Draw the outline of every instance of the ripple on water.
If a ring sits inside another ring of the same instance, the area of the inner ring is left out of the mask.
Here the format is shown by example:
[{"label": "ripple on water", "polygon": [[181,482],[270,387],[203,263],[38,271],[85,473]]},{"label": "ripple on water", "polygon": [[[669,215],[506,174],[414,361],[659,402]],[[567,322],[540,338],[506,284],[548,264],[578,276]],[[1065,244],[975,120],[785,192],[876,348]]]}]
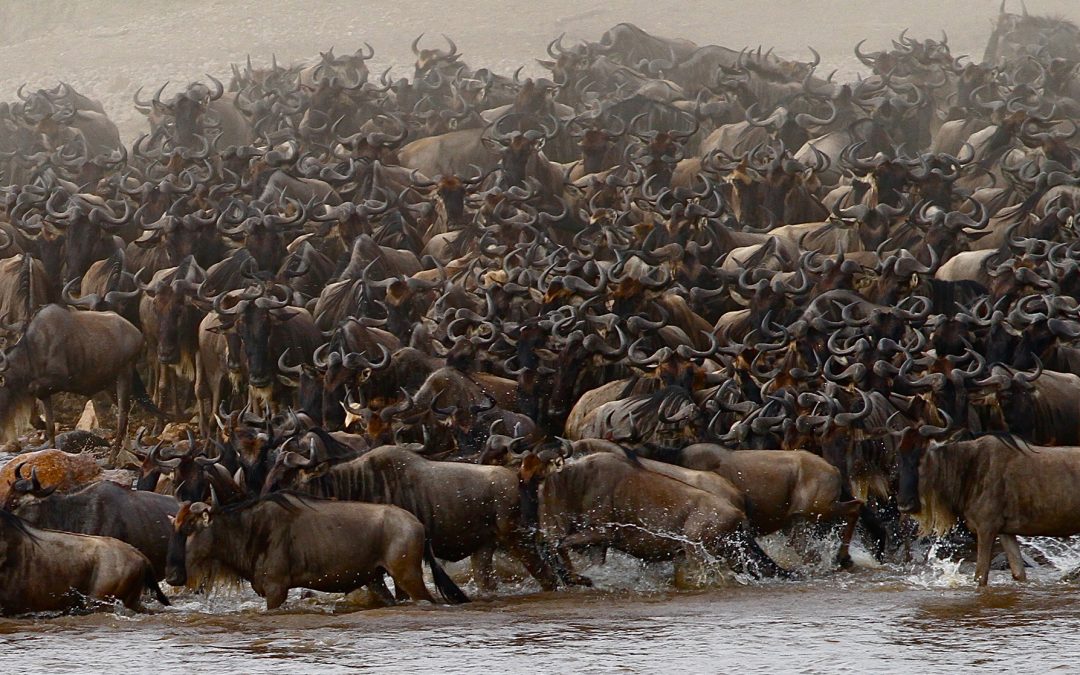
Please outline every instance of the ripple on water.
[{"label": "ripple on water", "polygon": [[[294,591],[283,609],[270,613],[250,588],[220,590],[207,595],[176,592],[173,607],[143,616],[122,612],[73,616],[0,619],[0,670],[19,673],[76,672],[89,667],[116,673],[225,671],[243,673],[389,671],[461,672],[495,668],[505,671],[712,671],[738,669],[743,672],[864,672],[884,666],[888,670],[992,668],[1071,669],[1080,655],[1080,587],[1059,581],[1064,571],[1080,565],[1080,542],[1036,539],[1022,542],[1027,553],[1044,557],[1060,569],[1035,569],[1027,585],[1014,585],[1007,572],[993,572],[991,588],[975,589],[972,566],[940,560],[931,546],[926,563],[876,565],[858,546],[852,552],[859,567],[852,574],[832,569],[833,543],[819,546],[814,561],[800,566],[802,581],[749,581],[740,575],[716,574],[696,590],[676,591],[671,586],[671,564],[645,564],[615,552],[602,565],[582,565],[597,587],[542,594],[531,580],[501,586],[497,597],[485,598],[466,585],[477,601],[462,607],[406,606],[388,609],[366,609],[364,598]],[[767,551],[790,566],[798,562],[785,538],[769,537],[763,543]]]}]

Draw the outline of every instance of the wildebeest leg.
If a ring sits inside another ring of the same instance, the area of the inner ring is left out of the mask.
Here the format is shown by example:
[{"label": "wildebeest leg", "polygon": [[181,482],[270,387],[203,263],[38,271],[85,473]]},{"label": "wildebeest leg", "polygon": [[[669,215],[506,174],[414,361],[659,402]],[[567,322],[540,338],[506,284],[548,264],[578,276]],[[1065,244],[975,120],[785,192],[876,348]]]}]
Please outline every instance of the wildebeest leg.
[{"label": "wildebeest leg", "polygon": [[179,372],[170,367],[170,377],[169,381],[170,385],[170,393],[173,410],[177,416],[181,416],[185,412],[184,405],[182,398],[182,378]]},{"label": "wildebeest leg", "polygon": [[859,520],[873,540],[873,547],[872,552],[875,558],[878,562],[882,562],[884,558],[884,554],[888,539],[888,532],[878,515],[868,505],[864,504],[860,508],[858,513]]},{"label": "wildebeest leg", "polygon": [[766,554],[751,534],[747,526],[743,525],[734,533],[732,538],[737,550],[744,556],[746,563],[745,567],[746,571],[755,576],[774,576],[784,578],[791,578],[792,573],[781,567]]},{"label": "wildebeest leg", "polygon": [[148,364],[147,373],[147,385],[152,395],[153,402],[160,407],[161,374],[163,365],[157,362],[156,357],[156,350],[148,350],[144,354]]},{"label": "wildebeest leg", "polygon": [[266,609],[271,610],[279,608],[285,601],[288,595],[288,587],[264,582],[263,585],[262,594],[266,600]]},{"label": "wildebeest leg", "polygon": [[204,369],[202,353],[197,353],[195,359],[195,380],[194,387],[200,434],[202,438],[210,438],[210,432],[211,406],[217,405],[219,399],[218,388],[212,388],[207,379],[207,374]]},{"label": "wildebeest leg", "polygon": [[91,402],[97,422],[98,427],[107,428],[110,424],[112,401],[111,395],[100,392],[91,397]]},{"label": "wildebeest leg", "polygon": [[130,404],[130,394],[133,374],[129,371],[119,376],[117,380],[117,396],[118,418],[116,434],[111,452],[110,463],[115,464],[120,450],[123,446],[126,434]]},{"label": "wildebeest leg", "polygon": [[691,579],[691,561],[693,557],[684,551],[673,560],[673,583],[676,588],[681,589],[692,589],[698,585]]},{"label": "wildebeest leg", "polygon": [[161,410],[169,410],[170,398],[172,398],[174,375],[171,367],[165,366],[162,370],[160,382],[159,400],[158,405]]},{"label": "wildebeest leg", "polygon": [[570,549],[599,545],[604,549],[610,542],[610,536],[606,529],[596,528],[572,533],[562,538],[557,545],[557,550],[559,557],[565,568],[565,582],[572,585],[578,585],[593,586],[592,580],[587,577],[574,572],[569,555]]},{"label": "wildebeest leg", "polygon": [[397,603],[395,598],[386,585],[384,576],[381,572],[377,579],[368,583],[367,587],[375,597],[379,601],[385,606],[393,606]]},{"label": "wildebeest leg", "polygon": [[411,598],[414,602],[423,600],[433,604],[437,604],[435,599],[425,585],[422,574],[418,566],[416,569],[399,569],[390,573],[393,579],[400,598],[401,593],[404,592],[407,598]]},{"label": "wildebeest leg", "polygon": [[493,558],[495,546],[488,546],[474,552],[470,558],[473,576],[481,590],[487,593],[493,593],[496,589],[496,582],[494,574],[494,567]]},{"label": "wildebeest leg", "polygon": [[54,411],[50,394],[40,398],[45,413],[46,427],[46,431],[50,448],[56,448],[55,423]]},{"label": "wildebeest leg", "polygon": [[859,519],[860,512],[862,505],[860,501],[838,503],[834,511],[844,517],[844,526],[842,530],[840,539],[841,543],[837,556],[837,564],[844,569],[850,569],[853,565],[849,551],[851,539],[852,539]]},{"label": "wildebeest leg", "polygon": [[1014,580],[1022,582],[1026,581],[1026,573],[1018,542],[1014,534],[1001,534],[999,537],[1006,555],[1012,575]]},{"label": "wildebeest leg", "polygon": [[[525,566],[527,571],[539,582],[544,590],[555,590],[557,583],[556,573],[539,552],[535,535],[526,531],[521,531],[510,537],[506,544],[507,550]],[[567,583],[575,583],[568,580]]]},{"label": "wildebeest leg", "polygon": [[975,578],[979,586],[987,586],[991,562],[992,549],[995,541],[997,533],[990,530],[977,530],[977,561]]}]

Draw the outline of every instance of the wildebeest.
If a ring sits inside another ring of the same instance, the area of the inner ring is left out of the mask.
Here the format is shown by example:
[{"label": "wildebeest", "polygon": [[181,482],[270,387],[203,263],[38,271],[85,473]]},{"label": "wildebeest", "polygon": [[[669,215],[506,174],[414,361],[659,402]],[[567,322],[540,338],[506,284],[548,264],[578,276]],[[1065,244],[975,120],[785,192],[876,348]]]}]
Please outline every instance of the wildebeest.
[{"label": "wildebeest", "polygon": [[22,467],[24,475],[29,476],[32,471],[36,471],[40,485],[47,489],[54,488],[60,492],[70,492],[82,486],[102,479],[103,471],[90,453],[73,454],[56,449],[46,449],[20,454],[16,461],[10,461],[0,468],[0,509],[9,508],[10,504],[9,499],[14,496],[10,488],[23,477],[16,475],[16,470]]},{"label": "wildebeest", "polygon": [[680,449],[657,448],[642,452],[647,456],[691,469],[715,472],[732,482],[745,496],[747,516],[756,534],[767,534],[788,526],[799,518],[819,520],[826,524],[841,520],[845,526],[837,559],[843,566],[851,565],[848,550],[861,502],[852,498],[844,499],[846,491],[840,471],[820,457],[806,451],[748,450],[733,451],[714,444],[694,444]]},{"label": "wildebeest", "polygon": [[119,600],[129,609],[140,610],[142,592],[149,589],[163,606],[170,603],[159,588],[150,561],[133,547],[116,539],[37,529],[13,514],[0,509],[0,573],[5,581],[0,588],[0,612],[6,615],[48,611],[61,611],[84,606],[87,600]]},{"label": "wildebeest", "polygon": [[677,581],[687,560],[707,560],[716,556],[731,559],[737,554],[747,553],[751,569],[768,574],[783,572],[756,547],[745,528],[745,513],[729,500],[674,478],[649,470],[632,458],[611,453],[599,453],[575,460],[546,475],[540,487],[540,522],[544,537],[554,544],[570,581],[589,584],[589,580],[571,572],[572,566],[568,553],[572,548],[600,544],[612,547],[644,560],[677,560]]},{"label": "wildebeest", "polygon": [[150,560],[158,579],[164,578],[166,554],[171,530],[171,520],[180,504],[171,497],[145,491],[135,491],[110,481],[95,482],[69,493],[56,492],[56,487],[42,488],[35,468],[27,472],[16,467],[16,475],[20,477],[12,487],[15,495],[10,501],[10,510],[25,521],[37,527],[75,533],[111,537],[132,545]]},{"label": "wildebeest", "polygon": [[1080,447],[1055,447],[1031,446],[1013,436],[987,435],[974,440],[941,444],[911,443],[901,447],[900,484],[897,502],[901,512],[912,514],[927,532],[941,536],[953,529],[961,521],[978,536],[975,579],[981,587],[988,583],[993,544],[1000,537],[1014,579],[1024,581],[1026,576],[1016,535],[1065,537],[1080,533],[1080,499],[1075,487],[1080,479]]},{"label": "wildebeest", "polygon": [[[528,524],[522,522],[518,477],[507,468],[427,460],[404,446],[381,446],[353,460],[333,465],[317,456],[304,457],[296,453],[282,452],[266,483],[268,489],[289,488],[315,496],[397,505],[415,515],[424,525],[435,555],[442,559],[454,561],[476,554],[474,566],[483,566],[497,546],[519,558],[530,573],[547,589],[555,586],[554,574],[529,537]],[[480,575],[482,584],[491,588],[490,570],[484,569]]]},{"label": "wildebeest", "polygon": [[276,494],[258,499],[214,507],[202,502],[184,504],[177,514],[169,550],[168,583],[179,586],[213,577],[215,567],[250,581],[255,592],[266,599],[267,610],[275,609],[285,602],[289,588],[300,587],[327,592],[349,592],[365,585],[387,603],[394,602],[383,582],[383,573],[389,573],[396,586],[415,600],[435,601],[422,581],[422,561],[429,563],[439,592],[448,602],[467,602],[467,598],[435,560],[421,523],[408,511],[388,505],[325,501],[287,494]]},{"label": "wildebeest", "polygon": [[55,444],[55,424],[51,397],[60,391],[90,396],[115,387],[118,410],[117,432],[113,445],[114,459],[126,435],[130,399],[132,392],[140,403],[153,409],[134,367],[144,345],[140,331],[117,314],[110,312],[81,312],[49,304],[40,310],[29,323],[20,341],[0,354],[0,374],[4,378],[0,387],[0,411],[5,440],[13,440],[20,428],[25,428],[35,399],[42,401],[46,417],[46,429],[50,443]]}]

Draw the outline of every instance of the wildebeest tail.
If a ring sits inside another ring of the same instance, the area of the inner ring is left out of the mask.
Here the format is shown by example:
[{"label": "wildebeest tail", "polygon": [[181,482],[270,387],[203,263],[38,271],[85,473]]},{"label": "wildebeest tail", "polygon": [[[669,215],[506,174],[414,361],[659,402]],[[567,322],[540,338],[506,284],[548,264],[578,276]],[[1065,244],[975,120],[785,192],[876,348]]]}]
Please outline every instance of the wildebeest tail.
[{"label": "wildebeest tail", "polygon": [[146,389],[144,384],[136,369],[133,366],[132,373],[132,395],[135,401],[145,410],[151,414],[161,419],[168,421],[174,421],[173,417],[161,410],[155,405]]},{"label": "wildebeest tail", "polygon": [[156,576],[152,567],[148,564],[145,571],[144,582],[146,589],[150,591],[158,602],[166,607],[172,605],[167,596],[165,596],[158,583]]},{"label": "wildebeest tail", "polygon": [[453,580],[440,565],[434,555],[430,541],[425,541],[425,547],[424,558],[432,573],[437,590],[445,601],[452,604],[460,604],[469,602],[469,598],[456,584]]}]

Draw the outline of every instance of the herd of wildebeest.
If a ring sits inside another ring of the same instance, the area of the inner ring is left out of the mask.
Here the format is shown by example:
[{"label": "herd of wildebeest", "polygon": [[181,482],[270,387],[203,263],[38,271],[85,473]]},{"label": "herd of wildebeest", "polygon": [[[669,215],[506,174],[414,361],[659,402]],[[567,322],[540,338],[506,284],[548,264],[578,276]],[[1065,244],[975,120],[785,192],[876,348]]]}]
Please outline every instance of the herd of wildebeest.
[{"label": "herd of wildebeest", "polygon": [[[754,575],[793,576],[758,547],[756,537],[792,528],[841,539],[836,564],[848,567],[853,534],[878,558],[905,559],[920,536],[949,537],[961,551],[976,546],[976,580],[985,585],[997,540],[1016,580],[1026,575],[1016,535],[1068,536],[1080,531],[1080,422],[1080,136],[1080,29],[1066,20],[1011,13],[1003,6],[983,59],[952,55],[948,40],[900,35],[881,52],[854,46],[866,74],[842,84],[810,62],[656,36],[619,23],[593,43],[553,39],[541,64],[551,77],[507,76],[469,65],[455,44],[416,39],[412,78],[370,72],[371,47],[288,66],[233,66],[231,78],[134,93],[150,129],[128,148],[98,102],[63,83],[0,105],[0,312],[0,428],[12,457],[0,473],[0,611],[14,613],[71,609],[112,599],[136,609],[147,589],[167,605],[158,581],[204,590],[216,582],[244,579],[275,609],[294,587],[343,593],[365,586],[378,601],[429,600],[422,563],[444,601],[468,600],[440,562],[470,558],[476,589],[494,592],[496,552],[547,589],[592,583],[575,568],[613,548],[644,561],[673,560],[676,583],[706,561]],[[79,428],[57,435],[53,396],[96,396]],[[131,405],[144,409],[137,434],[127,430]]]}]

